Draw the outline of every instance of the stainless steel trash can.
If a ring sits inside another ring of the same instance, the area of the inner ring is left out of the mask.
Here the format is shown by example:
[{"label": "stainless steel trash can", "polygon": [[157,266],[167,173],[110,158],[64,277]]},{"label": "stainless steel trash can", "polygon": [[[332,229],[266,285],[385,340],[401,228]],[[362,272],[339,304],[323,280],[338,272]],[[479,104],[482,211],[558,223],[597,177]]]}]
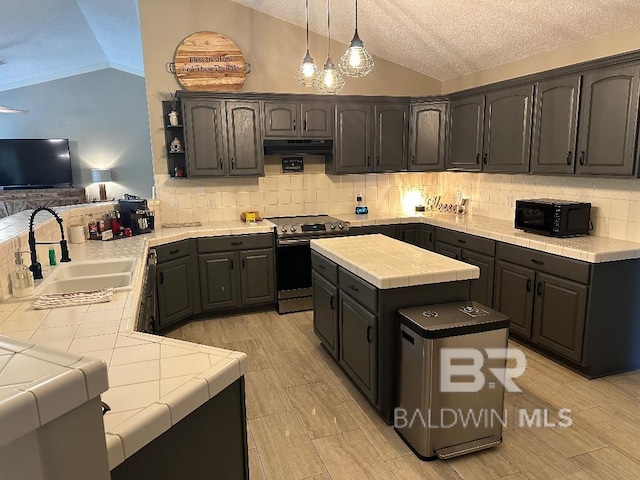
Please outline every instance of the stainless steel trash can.
[{"label": "stainless steel trash can", "polygon": [[503,424],[506,420],[504,414],[504,370],[506,366],[505,350],[507,346],[509,319],[502,314],[474,301],[467,301],[399,309],[401,353],[398,402],[394,414],[394,429],[421,459],[449,458],[494,446],[501,442]]}]

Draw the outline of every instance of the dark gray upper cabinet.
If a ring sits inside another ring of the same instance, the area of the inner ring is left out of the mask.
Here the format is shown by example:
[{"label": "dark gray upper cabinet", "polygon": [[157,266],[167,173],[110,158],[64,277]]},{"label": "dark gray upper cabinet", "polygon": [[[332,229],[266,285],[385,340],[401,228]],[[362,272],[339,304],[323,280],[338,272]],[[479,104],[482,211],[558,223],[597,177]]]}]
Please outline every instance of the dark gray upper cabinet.
[{"label": "dark gray upper cabinet", "polygon": [[537,273],[536,296],[534,306],[533,333],[532,338],[537,343],[578,362],[582,359],[583,342],[587,301],[587,294],[588,286],[543,273]]},{"label": "dark gray upper cabinet", "polygon": [[225,163],[226,156],[225,143],[226,128],[223,101],[217,100],[184,99],[183,104],[183,116],[185,123],[185,133],[186,137],[185,146],[187,161],[187,175],[192,176],[217,176],[224,175],[227,169]]},{"label": "dark gray upper cabinet", "polygon": [[487,94],[485,108],[482,165],[483,171],[504,172],[527,172],[529,168],[530,152],[533,93],[533,85],[509,89]]},{"label": "dark gray upper cabinet", "polygon": [[356,103],[339,103],[336,107],[336,133],[334,141],[334,173],[366,173],[372,171],[371,158],[373,153],[372,136],[373,132],[372,123],[373,109],[370,104]]},{"label": "dark gray upper cabinet", "polygon": [[575,171],[579,174],[631,175],[634,171],[634,165],[638,110],[640,67],[636,65],[615,67],[592,71],[584,75],[582,91],[582,100],[578,138],[578,163]]},{"label": "dark gray upper cabinet", "polygon": [[374,106],[375,127],[374,134],[375,143],[374,146],[374,157],[375,159],[373,171],[378,172],[407,170],[408,143],[409,111],[408,105],[398,104],[378,104]]},{"label": "dark gray upper cabinet", "polygon": [[444,169],[446,142],[446,103],[418,103],[411,106],[410,141],[410,156],[408,166],[409,171],[432,171]]},{"label": "dark gray upper cabinet", "polygon": [[274,253],[273,249],[261,249],[259,250],[241,251],[239,255],[240,261],[241,301],[243,306],[271,303],[275,302],[275,296]]},{"label": "dark gray upper cabinet", "polygon": [[264,123],[265,137],[282,137],[289,138],[299,136],[299,104],[292,102],[283,102],[279,103],[269,102],[264,102]]},{"label": "dark gray upper cabinet", "polygon": [[192,300],[192,281],[191,258],[187,256],[165,262],[157,266],[156,276],[158,299],[158,328],[162,329],[178,321],[185,319],[195,312]]},{"label": "dark gray upper cabinet", "polygon": [[534,114],[531,155],[531,173],[573,173],[575,169],[576,157],[576,144],[581,76],[576,75],[539,82],[537,86]]},{"label": "dark gray upper cabinet", "polygon": [[312,274],[312,282],[314,303],[313,310],[313,325],[315,333],[335,359],[338,360],[338,288],[323,278],[321,275],[314,271]]},{"label": "dark gray upper cabinet", "polygon": [[453,101],[450,104],[449,151],[446,164],[448,169],[481,170],[481,157],[483,145],[483,134],[485,103],[484,94]]},{"label": "dark gray upper cabinet", "polygon": [[264,106],[264,130],[266,138],[295,138],[299,137],[320,138],[333,138],[334,107],[332,104],[316,102],[307,103],[291,102],[277,102],[265,101]]},{"label": "dark gray upper cabinet", "polygon": [[300,131],[301,137],[329,138],[333,138],[334,112],[334,105],[332,104],[311,102],[313,103],[301,103],[301,116],[302,128]]},{"label": "dark gray upper cabinet", "polygon": [[223,253],[199,254],[199,266],[202,310],[209,310],[233,308],[240,306],[240,296],[236,270],[238,267],[238,256],[237,252],[227,252]]},{"label": "dark gray upper cabinet", "polygon": [[229,174],[235,176],[247,175],[252,176],[264,175],[264,165],[260,113],[260,101],[226,101],[225,106],[227,121],[227,133],[229,165]]}]

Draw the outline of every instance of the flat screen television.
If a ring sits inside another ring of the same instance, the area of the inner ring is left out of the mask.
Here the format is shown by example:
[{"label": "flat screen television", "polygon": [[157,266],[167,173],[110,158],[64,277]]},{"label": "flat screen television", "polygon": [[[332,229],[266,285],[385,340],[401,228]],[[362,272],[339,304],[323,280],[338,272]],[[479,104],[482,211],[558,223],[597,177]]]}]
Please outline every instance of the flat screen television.
[{"label": "flat screen television", "polygon": [[28,188],[38,188],[71,187],[73,183],[68,139],[57,139],[0,139],[0,186],[5,189]]}]

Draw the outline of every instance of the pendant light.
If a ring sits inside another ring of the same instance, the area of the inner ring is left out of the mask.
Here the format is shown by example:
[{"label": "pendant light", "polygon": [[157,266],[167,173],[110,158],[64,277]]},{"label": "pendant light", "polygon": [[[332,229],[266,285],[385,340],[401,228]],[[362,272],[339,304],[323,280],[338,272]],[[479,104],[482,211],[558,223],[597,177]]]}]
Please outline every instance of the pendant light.
[{"label": "pendant light", "polygon": [[328,38],[328,56],[322,71],[318,75],[314,84],[315,88],[322,94],[338,94],[344,86],[345,82],[331,59],[330,52],[331,37],[330,26],[330,0],[327,0]]},{"label": "pendant light", "polygon": [[358,0],[355,0],[355,33],[350,45],[341,59],[339,65],[342,72],[349,77],[364,77],[373,69],[374,63],[373,59],[366,49],[358,34]]},{"label": "pendant light", "polygon": [[301,65],[296,73],[295,78],[298,83],[299,84],[304,87],[313,87],[318,73],[318,69],[309,53],[309,5],[308,0],[306,0],[306,41],[307,49]]}]

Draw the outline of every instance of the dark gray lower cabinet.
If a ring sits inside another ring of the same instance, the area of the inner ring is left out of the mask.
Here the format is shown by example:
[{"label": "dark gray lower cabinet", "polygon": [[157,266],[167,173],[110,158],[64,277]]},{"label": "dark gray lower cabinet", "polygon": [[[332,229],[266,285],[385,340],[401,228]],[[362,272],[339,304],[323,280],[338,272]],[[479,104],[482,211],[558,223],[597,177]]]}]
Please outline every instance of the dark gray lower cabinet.
[{"label": "dark gray lower cabinet", "polygon": [[543,273],[537,273],[536,295],[534,304],[533,333],[532,338],[535,342],[569,358],[578,361],[582,358],[584,330],[587,300],[587,286],[564,279]]},{"label": "dark gray lower cabinet", "polygon": [[436,241],[434,251],[439,254],[458,260],[460,260],[462,255],[462,248],[452,246],[448,244],[442,242]]},{"label": "dark gray lower cabinet", "polygon": [[274,253],[272,249],[260,249],[262,250],[242,251],[239,253],[240,261],[240,271],[241,301],[243,306],[255,305],[268,303],[275,301],[274,266]]},{"label": "dark gray lower cabinet", "polygon": [[419,246],[421,238],[420,239],[421,225],[419,224],[402,224],[397,226],[397,239],[398,239],[406,243],[409,243],[413,245]]},{"label": "dark gray lower cabinet", "polygon": [[423,224],[420,227],[420,231],[418,237],[418,246],[424,248],[425,250],[429,250],[433,251],[435,249],[436,239],[436,226]]},{"label": "dark gray lower cabinet", "polygon": [[462,261],[479,267],[480,271],[480,277],[471,282],[471,299],[492,308],[493,303],[494,271],[495,259],[489,256],[466,250],[462,250]]},{"label": "dark gray lower cabinet", "polygon": [[194,313],[194,306],[192,300],[192,280],[191,261],[189,256],[168,261],[158,265],[156,276],[158,295],[158,324],[160,330],[176,322],[186,318]]},{"label": "dark gray lower cabinet", "polygon": [[338,356],[338,288],[326,280],[320,275],[314,271],[312,274],[312,283],[314,303],[313,312],[313,321],[314,331],[331,355],[337,360]]},{"label": "dark gray lower cabinet", "polygon": [[493,307],[510,318],[510,330],[527,338],[531,338],[533,307],[533,288],[535,280],[535,271],[531,269],[499,260],[497,259],[495,271],[495,295]]},{"label": "dark gray lower cabinet", "polygon": [[202,309],[207,310],[224,309],[238,307],[240,304],[240,300],[237,270],[238,266],[238,256],[237,252],[226,252],[224,253],[203,254],[199,255],[199,269],[200,277]]},{"label": "dark gray lower cabinet", "polygon": [[339,362],[358,386],[371,402],[375,403],[377,399],[377,357],[376,348],[377,326],[377,317],[371,313],[342,291],[339,292],[339,333],[340,339]]}]

